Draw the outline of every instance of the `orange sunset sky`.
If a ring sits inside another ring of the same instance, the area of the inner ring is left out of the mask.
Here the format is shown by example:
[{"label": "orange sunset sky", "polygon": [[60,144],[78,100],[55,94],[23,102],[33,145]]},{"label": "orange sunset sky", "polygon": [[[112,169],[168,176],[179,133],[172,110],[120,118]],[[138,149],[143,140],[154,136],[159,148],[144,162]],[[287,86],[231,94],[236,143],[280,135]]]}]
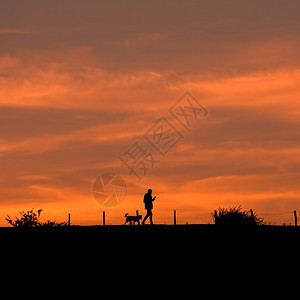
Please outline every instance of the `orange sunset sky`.
[{"label": "orange sunset sky", "polygon": [[[122,216],[127,212],[134,215],[136,208],[144,215],[143,194],[151,187],[154,195],[158,194],[154,207],[154,214],[169,214],[174,209],[183,214],[209,213],[218,208],[236,205],[262,212],[281,212],[300,210],[300,93],[300,0],[250,0],[148,1],[134,0],[130,1],[0,0],[0,224],[5,224],[6,214],[15,215],[22,210],[43,208],[44,217],[62,219],[70,212],[75,219],[96,219],[104,209],[109,216]],[[168,118],[184,138],[163,157],[151,150],[159,162],[140,181],[123,166],[119,158],[138,140],[145,142],[144,135],[160,117]],[[93,183],[97,176],[109,172],[120,174],[127,183],[126,199],[116,207],[103,208],[94,200],[91,191]],[[173,120],[168,110],[188,90],[209,113],[192,122],[190,132]]]}]

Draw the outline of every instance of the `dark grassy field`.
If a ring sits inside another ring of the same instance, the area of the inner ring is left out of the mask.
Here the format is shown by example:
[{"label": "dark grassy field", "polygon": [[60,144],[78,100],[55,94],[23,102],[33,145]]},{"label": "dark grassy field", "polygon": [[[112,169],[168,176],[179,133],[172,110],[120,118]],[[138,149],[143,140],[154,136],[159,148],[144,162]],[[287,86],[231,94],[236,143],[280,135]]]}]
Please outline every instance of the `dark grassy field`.
[{"label": "dark grassy field", "polygon": [[157,234],[163,233],[165,234],[172,233],[185,234],[183,233],[200,234],[240,233],[267,234],[292,234],[300,237],[300,227],[288,226],[268,225],[246,226],[236,227],[238,226],[218,226],[211,224],[192,224],[190,225],[147,225],[131,225],[117,225],[95,226],[80,226],[34,227],[25,228],[9,227],[0,227],[0,233],[36,232],[43,233],[51,232],[80,233],[98,233],[100,234],[117,233],[131,234],[129,233],[146,234],[150,233]]},{"label": "dark grassy field", "polygon": [[71,260],[82,262],[92,257],[94,261],[100,261],[104,263],[109,259],[117,263],[130,265],[137,260],[146,265],[150,261],[162,262],[169,261],[171,266],[188,262],[191,267],[195,262],[204,263],[208,261],[215,264],[220,258],[224,262],[232,261],[228,265],[237,264],[246,257],[255,264],[256,259],[264,260],[277,254],[280,259],[294,257],[298,251],[298,246],[300,239],[300,228],[292,226],[259,225],[252,227],[223,227],[212,225],[144,225],[127,225],[87,226],[39,227],[25,229],[10,227],[0,227],[0,240],[7,255],[18,259],[26,253],[32,256],[43,254],[44,259]]}]

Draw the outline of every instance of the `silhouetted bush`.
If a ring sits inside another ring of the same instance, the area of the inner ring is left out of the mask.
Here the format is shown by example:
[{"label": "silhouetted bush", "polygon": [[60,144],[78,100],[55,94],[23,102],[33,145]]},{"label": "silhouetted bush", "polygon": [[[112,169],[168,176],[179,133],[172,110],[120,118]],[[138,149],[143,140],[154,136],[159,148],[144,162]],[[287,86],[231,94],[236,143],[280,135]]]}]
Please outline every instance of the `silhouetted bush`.
[{"label": "silhouetted bush", "polygon": [[55,221],[53,221],[47,220],[47,222],[41,223],[40,222],[38,226],[43,227],[52,227],[61,226],[65,226],[69,225],[68,222],[63,222],[59,223]]},{"label": "silhouetted bush", "polygon": [[253,213],[253,217],[250,211],[243,211],[241,207],[242,206],[234,206],[236,207],[224,208],[219,208],[217,212],[218,213],[213,213],[214,220],[216,225],[227,225],[232,226],[253,225],[259,225],[263,223],[263,219],[257,217],[257,213]]},{"label": "silhouetted bush", "polygon": [[14,220],[9,217],[8,215],[6,219],[8,223],[14,227],[30,228],[31,227],[49,227],[60,226],[64,226],[68,225],[68,222],[57,223],[56,221],[51,221],[49,220],[43,223],[39,221],[39,218],[42,211],[42,209],[41,209],[36,212],[32,209],[26,212],[23,211],[19,212],[21,216],[20,218],[17,217],[16,216]]}]

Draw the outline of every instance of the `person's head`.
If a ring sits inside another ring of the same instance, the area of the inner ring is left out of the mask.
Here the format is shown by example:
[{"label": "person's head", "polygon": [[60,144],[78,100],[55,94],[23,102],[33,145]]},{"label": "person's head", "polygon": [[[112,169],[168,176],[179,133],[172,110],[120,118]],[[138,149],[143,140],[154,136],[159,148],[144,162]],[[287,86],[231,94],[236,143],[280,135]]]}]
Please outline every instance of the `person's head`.
[{"label": "person's head", "polygon": [[148,194],[152,194],[152,189],[148,189]]}]

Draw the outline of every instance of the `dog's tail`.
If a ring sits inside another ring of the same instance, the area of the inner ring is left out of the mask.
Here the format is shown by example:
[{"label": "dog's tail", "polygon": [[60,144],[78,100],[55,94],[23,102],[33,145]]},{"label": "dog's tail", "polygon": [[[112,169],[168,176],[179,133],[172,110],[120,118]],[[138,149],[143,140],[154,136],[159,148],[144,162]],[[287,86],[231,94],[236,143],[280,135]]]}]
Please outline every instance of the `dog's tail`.
[{"label": "dog's tail", "polygon": [[126,213],[125,216],[126,218],[128,215],[128,213]]}]

